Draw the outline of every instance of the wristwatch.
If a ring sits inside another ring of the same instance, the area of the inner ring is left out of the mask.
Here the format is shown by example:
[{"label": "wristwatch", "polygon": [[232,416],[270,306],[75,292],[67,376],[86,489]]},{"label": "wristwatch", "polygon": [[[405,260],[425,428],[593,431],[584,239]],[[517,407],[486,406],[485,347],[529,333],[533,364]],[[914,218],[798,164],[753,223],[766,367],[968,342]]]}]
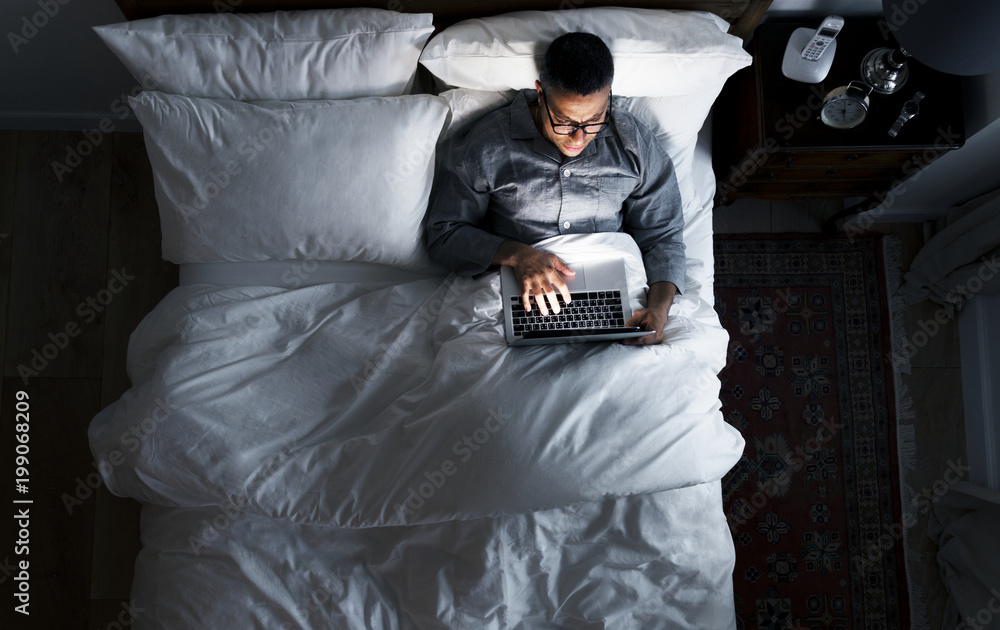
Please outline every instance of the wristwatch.
[{"label": "wristwatch", "polygon": [[919,102],[924,98],[924,94],[918,91],[912,98],[903,105],[901,113],[888,132],[891,137],[895,137],[905,123],[919,113]]}]

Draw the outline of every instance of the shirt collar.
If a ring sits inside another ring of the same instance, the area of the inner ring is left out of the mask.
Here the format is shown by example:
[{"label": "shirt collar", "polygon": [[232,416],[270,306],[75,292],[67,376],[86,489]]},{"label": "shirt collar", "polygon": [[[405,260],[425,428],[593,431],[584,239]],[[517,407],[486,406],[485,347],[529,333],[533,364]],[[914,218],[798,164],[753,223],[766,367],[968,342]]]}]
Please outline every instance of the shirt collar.
[{"label": "shirt collar", "polygon": [[533,88],[529,88],[520,91],[515,97],[511,104],[511,139],[531,139],[540,136],[530,111],[529,106],[537,102],[536,90]]}]

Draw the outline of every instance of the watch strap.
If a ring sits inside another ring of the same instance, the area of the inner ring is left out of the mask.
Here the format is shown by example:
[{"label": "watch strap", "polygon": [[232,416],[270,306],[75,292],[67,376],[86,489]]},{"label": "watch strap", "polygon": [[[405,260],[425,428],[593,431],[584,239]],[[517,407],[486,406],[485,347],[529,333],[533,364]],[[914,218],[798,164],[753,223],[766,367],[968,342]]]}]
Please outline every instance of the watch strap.
[{"label": "watch strap", "polygon": [[[919,102],[924,98],[924,94],[918,91],[910,100],[904,103],[903,110],[890,129],[888,133],[891,137],[896,137],[904,124],[919,112]],[[907,105],[913,105],[914,110],[911,114],[907,112]]]}]

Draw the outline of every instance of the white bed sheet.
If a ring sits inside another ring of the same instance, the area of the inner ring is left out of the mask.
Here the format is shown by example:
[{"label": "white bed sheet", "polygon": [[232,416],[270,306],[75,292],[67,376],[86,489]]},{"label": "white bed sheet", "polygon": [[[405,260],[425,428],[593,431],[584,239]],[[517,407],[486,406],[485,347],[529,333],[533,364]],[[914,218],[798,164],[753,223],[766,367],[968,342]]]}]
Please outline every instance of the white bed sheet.
[{"label": "white bed sheet", "polygon": [[[345,521],[351,528],[329,526],[338,518],[297,518],[295,500],[270,512],[258,502],[212,500],[212,492],[190,486],[168,489],[152,478],[140,479],[151,491],[140,499],[183,507],[143,506],[143,549],[137,561],[133,596],[149,612],[136,620],[136,628],[242,627],[249,628],[540,628],[735,628],[731,574],[735,561],[732,540],[723,514],[718,480],[665,491],[639,482],[619,496],[604,496],[629,463],[598,472],[588,487],[596,491],[589,500],[555,508],[489,515],[475,511],[494,504],[492,496],[477,508],[460,507],[465,519],[453,520],[456,508],[414,525],[390,526],[376,518],[365,523]],[[712,375],[722,368],[726,337],[713,310],[712,203],[714,184],[706,135],[696,153],[697,199],[687,215],[688,290],[672,313],[685,322],[675,336],[675,349],[703,360]],[[235,286],[261,284],[289,288],[342,281],[344,274],[387,286],[402,282],[422,283],[367,264],[350,270],[338,264],[264,263],[258,269],[197,266],[182,269],[182,285],[224,279]],[[128,369],[133,379],[155,371],[156,350],[133,338]],[[117,432],[106,425],[91,436],[99,445],[102,435],[113,442]],[[705,386],[707,399],[718,398],[718,380]],[[136,494],[113,477],[109,487],[125,494]],[[604,443],[613,450],[622,447],[621,437]],[[742,440],[730,446],[737,459],[742,449]],[[118,466],[113,474],[125,473],[128,466]]]}]

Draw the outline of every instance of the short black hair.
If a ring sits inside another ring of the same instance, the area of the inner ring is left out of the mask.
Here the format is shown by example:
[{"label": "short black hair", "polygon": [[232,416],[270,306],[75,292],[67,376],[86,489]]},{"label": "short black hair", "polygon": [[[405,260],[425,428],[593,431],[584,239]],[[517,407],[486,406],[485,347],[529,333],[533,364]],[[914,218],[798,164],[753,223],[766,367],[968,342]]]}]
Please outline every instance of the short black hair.
[{"label": "short black hair", "polygon": [[541,66],[539,79],[544,90],[552,88],[565,92],[586,96],[611,85],[614,75],[614,67],[611,52],[601,38],[593,34],[581,32],[571,32],[556,38],[548,47]]}]

